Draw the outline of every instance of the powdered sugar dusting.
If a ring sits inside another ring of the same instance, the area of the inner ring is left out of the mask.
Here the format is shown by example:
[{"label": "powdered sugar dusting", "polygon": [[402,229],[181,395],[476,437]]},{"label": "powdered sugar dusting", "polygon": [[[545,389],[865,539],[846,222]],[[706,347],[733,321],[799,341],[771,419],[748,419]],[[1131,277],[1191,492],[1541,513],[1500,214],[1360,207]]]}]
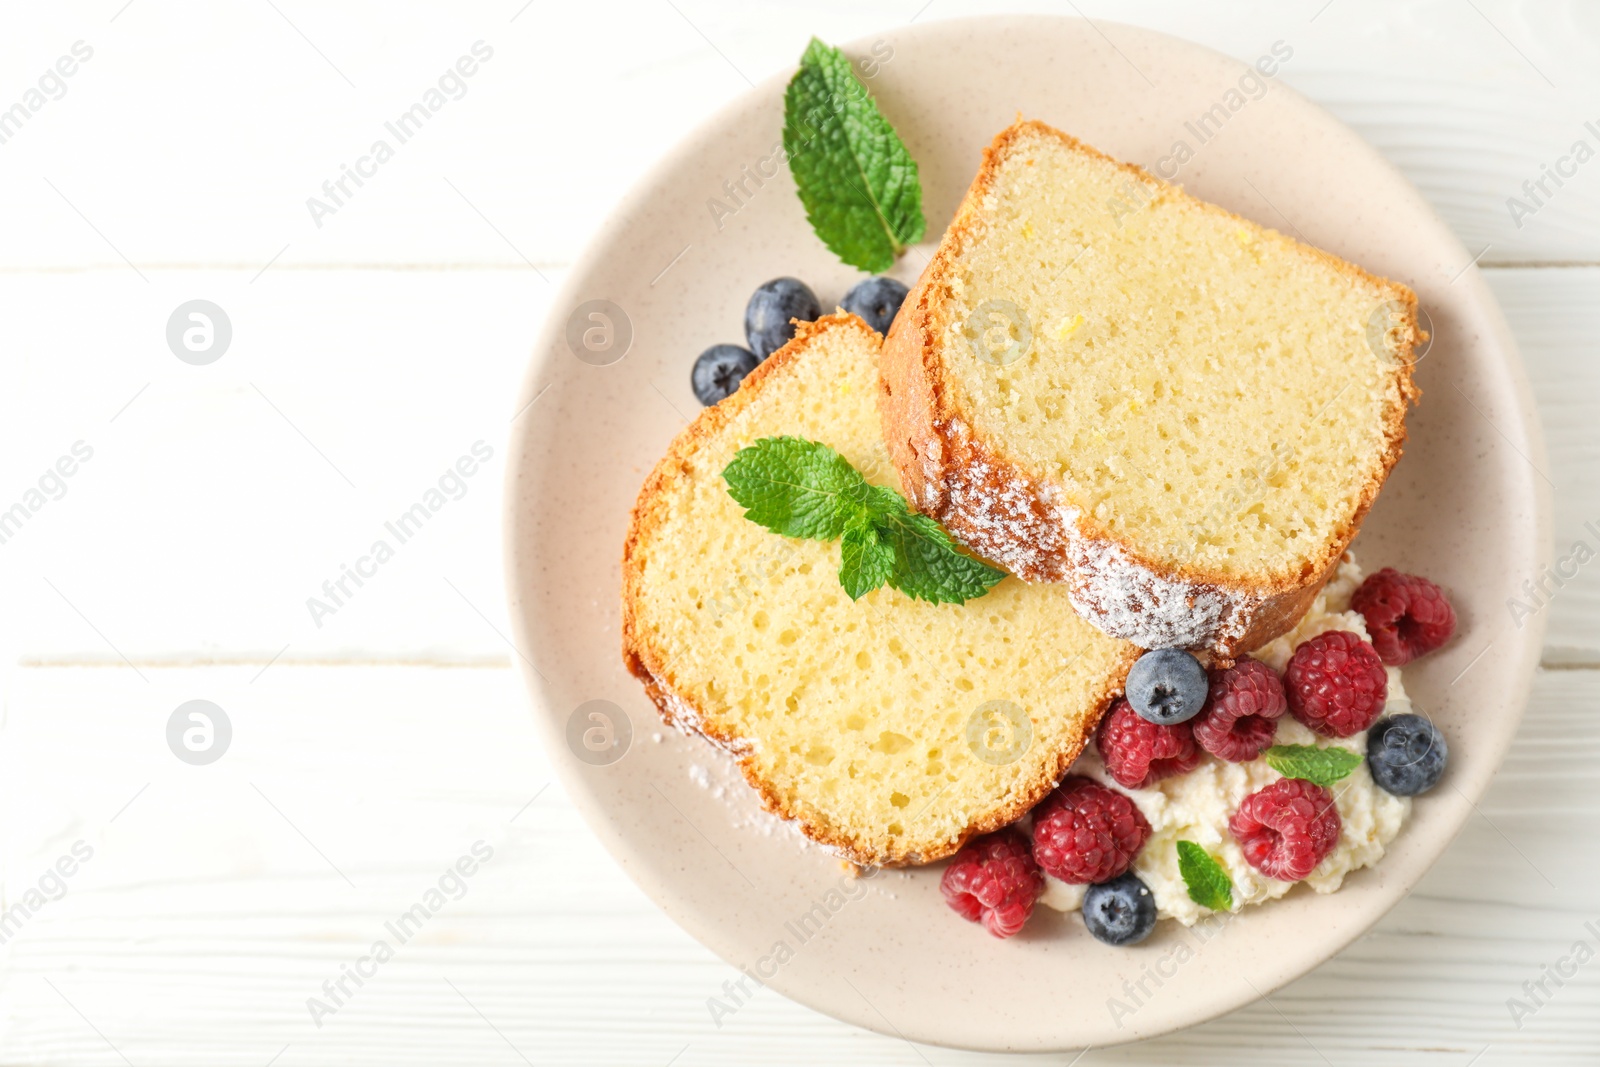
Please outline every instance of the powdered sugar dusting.
[{"label": "powdered sugar dusting", "polygon": [[1027,581],[1062,581],[1065,577],[1063,532],[1042,504],[1037,488],[1021,473],[1001,467],[973,445],[969,429],[963,421],[954,418],[937,427],[936,438],[943,441],[952,461],[940,464],[928,482],[941,487],[942,493],[928,493],[939,500],[935,513],[956,538],[981,555]]},{"label": "powdered sugar dusting", "polygon": [[753,744],[750,739],[742,738],[732,741],[726,741],[711,737],[703,732],[703,720],[698,710],[690,703],[658,682],[650,688],[668,723],[688,735],[705,737],[717,747],[736,757],[743,757],[753,751]]},{"label": "powdered sugar dusting", "polygon": [[724,787],[719,784],[713,787],[709,773],[704,766],[697,764],[691,764],[688,769],[688,775],[692,782],[703,789],[710,790],[716,799],[721,799],[724,795]]},{"label": "powdered sugar dusting", "polygon": [[1079,529],[1080,510],[1069,505],[1056,508],[1066,535],[1067,555],[1071,563],[1068,595],[1076,610],[1105,633],[1147,648],[1199,648],[1225,640],[1236,640],[1246,633],[1252,611],[1265,603],[1265,598],[1239,593],[1228,593],[1203,583],[1161,576],[1131,558],[1121,544],[1083,536]]},{"label": "powdered sugar dusting", "polygon": [[718,759],[712,764],[690,763],[687,775],[695,785],[705,790],[715,799],[723,802],[728,809],[731,825],[757,833],[764,837],[780,837],[792,839],[807,847],[819,848],[834,853],[838,852],[819,845],[803,834],[798,824],[767,811],[760,806],[758,795],[750,789],[736,766],[729,759]]}]

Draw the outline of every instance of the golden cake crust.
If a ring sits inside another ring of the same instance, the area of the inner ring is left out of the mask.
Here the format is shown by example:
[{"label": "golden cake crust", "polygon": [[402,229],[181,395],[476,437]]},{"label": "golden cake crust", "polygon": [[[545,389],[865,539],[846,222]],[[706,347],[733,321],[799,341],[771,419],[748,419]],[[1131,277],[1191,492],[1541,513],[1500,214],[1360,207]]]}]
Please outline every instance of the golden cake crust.
[{"label": "golden cake crust", "polygon": [[[1284,633],[1302,616],[1335,569],[1404,448],[1406,407],[1421,396],[1413,381],[1411,353],[1425,335],[1416,324],[1416,297],[1408,287],[1378,277],[1315,248],[1293,241],[1297,248],[1361,282],[1388,291],[1404,308],[1397,375],[1402,402],[1383,413],[1384,449],[1377,463],[1363,474],[1357,507],[1333,538],[1303,560],[1297,573],[1226,575],[1196,565],[1164,563],[1076,508],[1068,515],[1056,504],[1057,488],[1031,476],[1007,454],[1002,442],[979,437],[958,403],[937,349],[948,330],[947,300],[960,256],[986,225],[983,205],[1009,152],[1030,137],[1054,138],[1071,149],[1111,163],[1148,189],[1171,192],[1171,187],[1138,167],[1114,159],[1044,123],[1029,120],[1009,126],[985,149],[982,164],[938,249],[907,298],[881,351],[880,405],[887,448],[912,503],[941,522],[961,543],[1030,582],[1066,582],[1079,613],[1104,631],[1147,648],[1176,645],[1210,651],[1225,662]],[[1247,220],[1191,197],[1192,203],[1250,226]]]}]

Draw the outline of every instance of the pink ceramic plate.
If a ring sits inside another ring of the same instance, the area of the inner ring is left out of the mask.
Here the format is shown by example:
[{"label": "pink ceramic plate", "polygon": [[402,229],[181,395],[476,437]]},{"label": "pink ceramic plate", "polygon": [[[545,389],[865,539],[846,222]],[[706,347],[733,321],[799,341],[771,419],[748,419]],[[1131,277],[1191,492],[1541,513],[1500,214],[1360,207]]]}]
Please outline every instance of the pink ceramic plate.
[{"label": "pink ceramic plate", "polygon": [[[750,825],[754,802],[741,785],[722,797],[690,778],[692,764],[729,778],[725,761],[702,742],[667,732],[619,657],[619,558],[630,507],[645,475],[698,405],[688,385],[691,361],[709,343],[742,341],[742,304],[758,283],[784,273],[806,279],[829,306],[861,275],[838,262],[813,235],[779,157],[784,77],[764,82],[714,118],[647,174],[574,269],[536,345],[521,401],[549,391],[513,423],[505,521],[510,608],[539,720],[569,792],[623,867],[667,913],[720,955],[783,994],[843,1020],[919,1041],[986,1049],[1045,1050],[1117,1043],[1197,1023],[1247,1003],[1319,965],[1367,929],[1416,883],[1461,828],[1503,757],[1526,701],[1542,627],[1510,628],[1497,592],[1507,573],[1537,573],[1549,539],[1548,500],[1527,462],[1543,455],[1531,400],[1506,324],[1468,254],[1410,185],[1347,128],[1279,82],[1284,56],[1266,52],[1259,71],[1181,40],[1117,25],[1036,16],[910,25],[846,47],[873,74],[867,84],[921,166],[930,243],[904,256],[895,273],[913,279],[973,175],[983,146],[1019,114],[1047,121],[1122,159],[1138,162],[1209,200],[1414,287],[1437,336],[1417,371],[1423,392],[1405,455],[1358,540],[1362,561],[1426,573],[1451,591],[1462,623],[1447,649],[1407,668],[1406,687],[1449,735],[1453,764],[1443,784],[1422,800],[1387,858],[1328,897],[1303,890],[1245,913],[1206,943],[1168,921],[1143,946],[1116,950],[1093,941],[1076,918],[1040,911],[1023,936],[1001,944],[947,911],[935,871],[892,873],[852,884],[829,855]],[[707,988],[708,1012],[738,1011],[739,994]]]}]

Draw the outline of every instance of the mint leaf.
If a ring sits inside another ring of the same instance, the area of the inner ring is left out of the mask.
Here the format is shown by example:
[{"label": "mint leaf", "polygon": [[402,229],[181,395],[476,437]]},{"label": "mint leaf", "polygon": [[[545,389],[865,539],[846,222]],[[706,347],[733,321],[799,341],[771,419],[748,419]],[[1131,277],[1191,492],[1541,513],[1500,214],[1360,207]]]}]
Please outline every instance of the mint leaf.
[{"label": "mint leaf", "polygon": [[1347,776],[1362,760],[1362,756],[1348,749],[1336,746],[1321,748],[1311,745],[1284,745],[1270,747],[1263,755],[1267,763],[1285,777],[1305,779],[1321,786],[1327,787]]},{"label": "mint leaf", "polygon": [[929,516],[905,511],[879,517],[879,529],[895,551],[895,566],[887,581],[891,586],[909,596],[935,603],[960,603],[982,595],[1005,576],[1005,572],[959,551],[946,532]]},{"label": "mint leaf", "polygon": [[1231,879],[1219,863],[1197,843],[1180,839],[1176,844],[1178,855],[1180,872],[1185,882],[1190,899],[1203,907],[1216,911],[1231,911],[1233,903]]},{"label": "mint leaf", "polygon": [[853,601],[881,586],[889,579],[896,560],[894,549],[881,538],[875,525],[868,520],[845,531],[841,543],[841,564],[839,574],[841,584]]},{"label": "mint leaf", "polygon": [[840,537],[862,512],[870,489],[862,476],[831,447],[799,438],[786,436],[761,439],[738,452],[722,473],[733,498],[746,509],[745,517],[784,536],[830,540]]},{"label": "mint leaf", "polygon": [[869,485],[866,505],[873,515],[881,521],[891,516],[909,514],[909,506],[905,498],[893,489],[883,486]]},{"label": "mint leaf", "polygon": [[842,538],[839,578],[853,601],[886,583],[907,595],[935,603],[960,603],[982,595],[1005,576],[1005,572],[961,552],[934,519],[911,511],[907,500],[891,488],[871,484],[835,450],[823,444],[794,437],[765,437],[738,451],[722,473],[731,496],[746,509],[745,517],[781,535],[827,541]]},{"label": "mint leaf", "polygon": [[925,230],[917,165],[853,71],[850,61],[838,50],[813,37],[786,92],[783,143],[807,217],[822,242],[845,262],[873,274],[891,268],[899,253],[922,238]]}]

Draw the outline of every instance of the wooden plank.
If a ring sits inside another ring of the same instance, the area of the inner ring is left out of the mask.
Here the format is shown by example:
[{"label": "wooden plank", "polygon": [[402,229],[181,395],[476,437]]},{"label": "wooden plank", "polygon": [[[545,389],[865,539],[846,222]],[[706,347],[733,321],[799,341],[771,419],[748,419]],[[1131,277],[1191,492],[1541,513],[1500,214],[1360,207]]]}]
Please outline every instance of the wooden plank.
[{"label": "wooden plank", "polygon": [[[5,545],[7,594],[41,612],[21,637],[23,656],[92,660],[219,659],[426,657],[434,661],[505,659],[499,536],[503,443],[511,419],[531,399],[517,397],[528,348],[552,289],[531,272],[487,271],[283,271],[252,281],[246,272],[156,274],[152,291],[126,272],[0,277],[23,388],[0,399],[19,446],[0,459],[9,507],[80,440],[94,455]],[[231,348],[205,367],[181,363],[167,347],[164,325],[175,307],[199,294],[221,305],[234,324]],[[425,525],[389,528],[432,491],[443,491]],[[330,595],[323,587],[357,565],[375,573]],[[381,566],[360,561],[380,539],[395,553]],[[331,616],[307,607],[311,597],[335,609]],[[463,456],[474,473],[458,478]]]},{"label": "wooden plank", "polygon": [[[0,192],[12,209],[0,268],[204,264],[487,263],[510,267],[567,262],[651,163],[753,82],[788,70],[812,33],[841,42],[921,20],[984,14],[982,0],[937,0],[931,6],[876,0],[822,10],[706,0],[677,4],[538,6],[485,2],[402,11],[368,2],[326,10],[308,4],[191,11],[177,19],[158,5],[27,6],[0,47],[0,66],[14,72],[0,99],[12,104],[78,40],[94,53],[3,145]],[[1517,225],[1506,202],[1584,138],[1597,148],[1594,58],[1583,50],[1596,31],[1589,9],[1482,1],[1479,13],[1433,2],[1350,0],[1196,6],[1176,0],[1086,0],[1067,10],[1050,0],[1030,0],[1019,8],[1149,26],[1251,61],[1280,39],[1295,51],[1281,78],[1350,123],[1419,186],[1470,248],[1491,263],[1600,260],[1600,163],[1585,165],[1560,187],[1548,184],[1535,213]],[[386,129],[466,56],[478,66],[404,142]],[[322,190],[358,163],[372,172],[342,195]],[[360,164],[382,138],[395,154],[379,167]],[[334,204],[333,214],[313,218],[311,198]],[[471,59],[479,40],[493,57]]]},{"label": "wooden plank", "polygon": [[[553,291],[528,271],[271,271],[252,284],[246,272],[158,274],[154,294],[124,271],[0,277],[21,388],[0,398],[0,412],[24,444],[0,457],[0,480],[12,502],[79,439],[96,449],[67,487],[2,548],[10,565],[0,580],[30,623],[16,635],[24,658],[69,661],[178,660],[354,659],[502,662],[507,658],[498,555],[500,453],[508,421],[530,398],[516,396],[528,347]],[[1600,328],[1600,268],[1489,270],[1488,276],[1522,348],[1544,422],[1556,502],[1556,534],[1565,551],[1600,518],[1600,369],[1590,354]],[[408,542],[332,616],[313,616],[306,602],[357,561],[394,521],[480,440],[495,454],[418,536]],[[1589,565],[1549,601],[1549,662],[1600,663],[1600,565]],[[234,348],[209,367],[181,364],[165,346],[164,322],[174,307],[200,293],[222,305],[234,321]],[[1526,575],[1507,575],[1504,597],[1518,596]]]},{"label": "wooden plank", "polygon": [[[824,1019],[765,990],[718,1029],[705,1005],[736,972],[699,947],[652,906],[596,844],[561,792],[535,742],[514,673],[504,669],[276,668],[253,686],[242,669],[149,669],[144,683],[128,669],[28,669],[13,677],[0,753],[1,885],[8,908],[79,838],[95,853],[0,952],[0,1061],[36,1063],[115,1063],[164,1064],[305,1064],[517,1063],[517,1049],[531,1061],[702,1064],[857,1062],[975,1064],[1001,1060],[910,1046]],[[1600,989],[1590,964],[1517,1029],[1506,1004],[1600,920],[1593,894],[1600,858],[1585,842],[1600,808],[1600,671],[1542,672],[1525,727],[1477,817],[1426,879],[1369,937],[1267,1002],[1148,1046],[1091,1053],[1081,1063],[1239,1063],[1255,1052],[1280,1065],[1362,1062],[1461,1065],[1489,1045],[1479,1064],[1591,1063]],[[495,852],[417,935],[317,1028],[306,1005],[480,838]],[[199,768],[174,760],[161,735],[173,704],[196,696],[214,700],[231,714],[235,740],[218,762]],[[714,758],[696,742],[673,737],[690,763]]]},{"label": "wooden plank", "polygon": [[[1543,613],[1548,619],[1546,663],[1600,665],[1600,564],[1581,561],[1600,554],[1600,395],[1600,362],[1594,358],[1594,339],[1600,326],[1600,269],[1579,270],[1491,271],[1490,281],[1505,310],[1525,360],[1543,426],[1549,462],[1543,473],[1531,472],[1530,477],[1549,476],[1553,484],[1556,564],[1566,576],[1547,579],[1537,601],[1523,587],[1524,581],[1540,582],[1541,575],[1508,575],[1506,596]],[[1526,620],[1526,613],[1507,604],[1507,626],[1514,617]]]}]

